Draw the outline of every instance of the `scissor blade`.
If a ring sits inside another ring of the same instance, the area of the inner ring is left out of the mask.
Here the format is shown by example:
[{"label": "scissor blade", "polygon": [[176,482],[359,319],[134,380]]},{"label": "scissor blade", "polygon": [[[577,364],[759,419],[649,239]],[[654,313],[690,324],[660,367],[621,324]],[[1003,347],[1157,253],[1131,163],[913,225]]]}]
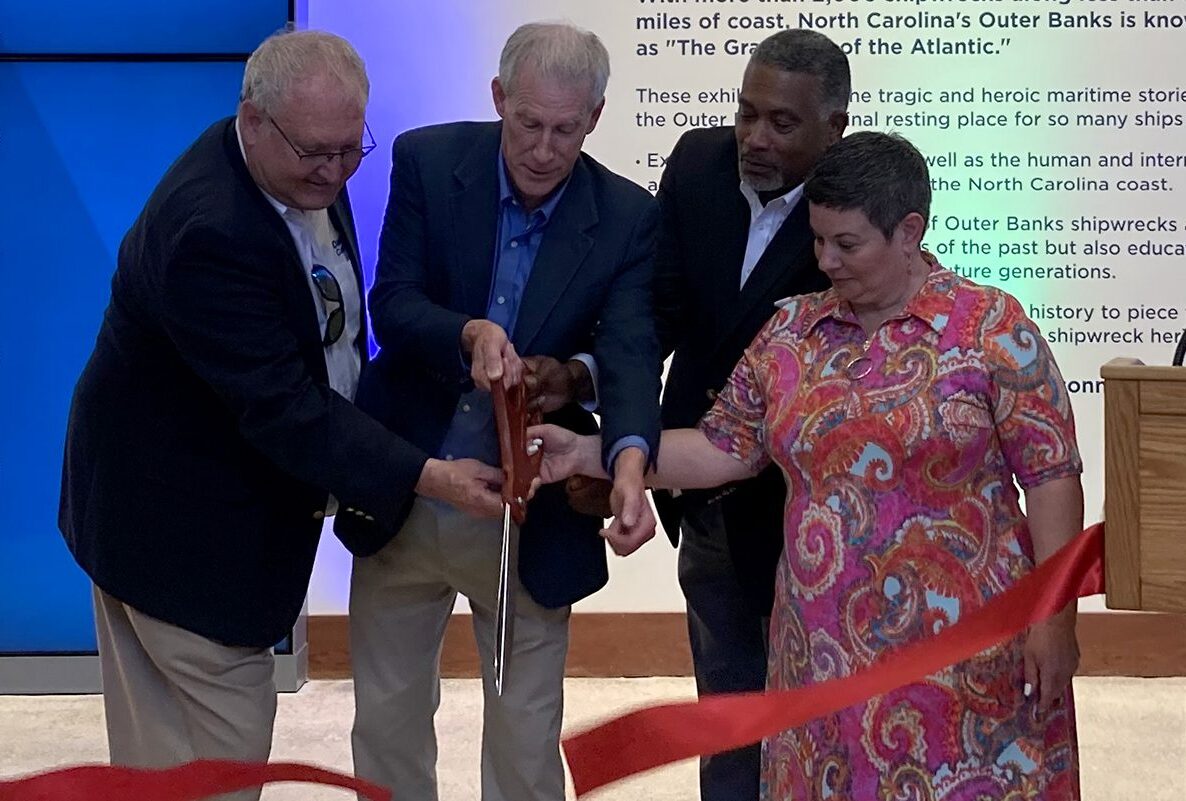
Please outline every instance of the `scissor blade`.
[{"label": "scissor blade", "polygon": [[497,599],[496,626],[496,646],[494,658],[495,687],[497,696],[502,696],[508,652],[507,647],[512,634],[511,627],[513,611],[510,605],[510,599],[513,589],[510,585],[511,573],[511,507],[509,503],[504,503],[503,527],[500,560],[500,569]]}]

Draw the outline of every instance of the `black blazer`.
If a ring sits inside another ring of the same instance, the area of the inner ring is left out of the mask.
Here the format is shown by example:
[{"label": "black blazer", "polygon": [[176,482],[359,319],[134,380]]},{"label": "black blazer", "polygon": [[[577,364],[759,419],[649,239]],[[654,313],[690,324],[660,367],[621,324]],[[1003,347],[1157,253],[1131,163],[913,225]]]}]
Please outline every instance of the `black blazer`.
[{"label": "black blazer", "polygon": [[[783,297],[825,289],[830,285],[816,264],[805,199],[801,200],[777,232],[742,289],[740,279],[750,223],[750,208],[741,194],[736,142],[732,126],[688,131],[680,138],[667,162],[658,193],[661,221],[656,263],[656,316],[663,357],[674,354],[663,393],[662,418],[664,428],[694,427],[710,407],[748,345],[775,312],[774,302]],[[762,614],[770,614],[774,577],[783,544],[783,509],[786,485],[780,470],[773,465],[755,478],[713,490],[684,492],[676,498],[663,491],[655,494],[663,524],[674,544],[684,512],[711,502],[722,502],[731,554],[740,581]]]},{"label": "black blazer", "polygon": [[[501,124],[464,122],[411,130],[395,140],[391,192],[381,239],[376,281],[370,296],[374,333],[382,350],[362,376],[358,404],[427,453],[438,454],[461,393],[473,387],[460,358],[460,333],[467,320],[485,317],[493,268],[499,197],[497,162]],[[647,192],[582,154],[544,233],[511,337],[518,353],[567,359],[579,351],[591,352],[598,364],[602,424],[606,448],[624,435],[642,435],[657,456],[661,365],[652,317],[653,244],[657,220],[655,201]],[[533,598],[546,608],[567,605],[599,589],[608,579],[600,519],[577,514],[568,507],[560,485],[543,488],[530,505],[520,544],[520,579]],[[596,430],[592,416],[571,404],[549,420],[583,432]],[[358,519],[339,518],[339,525],[362,526]]]},{"label": "black blazer", "polygon": [[[303,604],[329,493],[376,518],[368,540],[346,543],[372,551],[392,535],[426,458],[329,388],[315,303],[288,228],[249,176],[240,151],[232,118],[215,123],[170,167],[121,244],[109,302],[94,350],[75,389],[68,426],[58,525],[76,559],[100,588],[148,615],[230,645],[270,646],[288,634]],[[329,210],[358,270],[357,244],[349,203],[344,196]],[[362,335],[356,343],[365,358],[366,344]]]}]

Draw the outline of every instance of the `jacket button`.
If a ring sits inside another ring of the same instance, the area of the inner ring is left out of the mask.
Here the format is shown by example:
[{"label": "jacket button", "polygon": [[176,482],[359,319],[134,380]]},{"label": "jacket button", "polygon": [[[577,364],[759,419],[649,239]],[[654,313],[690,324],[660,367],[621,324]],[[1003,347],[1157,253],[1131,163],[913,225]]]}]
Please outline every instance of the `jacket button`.
[{"label": "jacket button", "polygon": [[312,519],[317,521],[323,520],[325,516],[325,511],[319,510],[312,513]]},{"label": "jacket button", "polygon": [[718,395],[718,391],[710,388],[711,389],[706,390],[706,396],[709,401],[715,401]]}]

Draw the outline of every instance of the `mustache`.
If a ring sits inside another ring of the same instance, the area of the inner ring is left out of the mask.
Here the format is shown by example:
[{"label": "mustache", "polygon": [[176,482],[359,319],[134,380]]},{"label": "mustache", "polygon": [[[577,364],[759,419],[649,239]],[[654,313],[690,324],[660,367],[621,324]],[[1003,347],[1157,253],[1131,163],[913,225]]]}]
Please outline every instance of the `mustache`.
[{"label": "mustache", "polygon": [[778,166],[770,161],[759,158],[755,158],[743,151],[740,155],[739,160],[742,166],[749,166],[767,169],[774,169]]}]

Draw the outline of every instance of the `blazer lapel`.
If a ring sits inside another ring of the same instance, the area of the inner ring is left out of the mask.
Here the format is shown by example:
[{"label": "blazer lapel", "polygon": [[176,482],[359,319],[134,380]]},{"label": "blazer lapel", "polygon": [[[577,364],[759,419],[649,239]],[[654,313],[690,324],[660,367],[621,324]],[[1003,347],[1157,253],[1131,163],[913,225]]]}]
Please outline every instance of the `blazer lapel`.
[{"label": "blazer lapel", "polygon": [[499,188],[497,172],[497,158],[501,127],[495,123],[479,140],[454,171],[454,186],[450,198],[452,230],[456,235],[452,273],[460,286],[462,311],[476,318],[486,317],[496,244],[496,230],[498,218]]},{"label": "blazer lapel", "polygon": [[[736,300],[727,318],[729,325],[721,332],[720,343],[726,341],[733,332],[761,304],[770,304],[770,294],[777,285],[785,283],[789,277],[802,268],[804,254],[811,244],[813,237],[808,221],[808,202],[802,197],[783,223],[754,268]],[[774,307],[770,305],[768,317],[774,315]]]},{"label": "blazer lapel", "polygon": [[745,260],[746,243],[750,240],[750,208],[735,185],[725,209],[721,209],[721,215],[725,218],[721,230],[720,268],[713,272],[718,282],[716,289],[716,297],[720,298],[722,307],[732,305],[741,291],[741,262]]},{"label": "blazer lapel", "polygon": [[546,320],[592,248],[595,241],[589,232],[599,220],[589,171],[582,160],[578,160],[564,194],[547,225],[522,300],[512,340],[520,354],[530,353],[531,346]]},{"label": "blazer lapel", "polygon": [[336,230],[343,238],[343,243],[354,268],[359,283],[360,291],[364,286],[361,264],[352,212],[344,190],[342,195],[328,210],[330,220]]},{"label": "blazer lapel", "polygon": [[288,263],[283,274],[286,290],[295,300],[293,308],[297,310],[298,324],[305,330],[304,341],[320,343],[322,336],[318,322],[316,308],[312,300],[302,260],[287,224],[254,181],[245,163],[234,124],[234,116],[227,119],[223,137],[224,154],[233,172],[238,176],[243,192],[243,196],[256,215],[280,242],[288,257]]},{"label": "blazer lapel", "polygon": [[[719,268],[710,272],[715,283],[714,296],[719,299],[723,308],[733,306],[740,293],[741,270],[747,247],[751,213],[749,206],[739,189],[740,181],[734,157],[722,171],[720,178],[721,198],[725,199],[717,213],[722,217],[717,225],[708,224],[710,231],[714,226],[720,233],[720,247],[717,253]],[[720,200],[709,199],[710,205],[715,206]],[[696,241],[697,237],[693,236],[689,241]]]},{"label": "blazer lapel", "polygon": [[738,172],[737,155],[734,150],[720,170],[715,191],[703,199],[705,220],[702,236],[695,230],[689,231],[690,241],[702,240],[707,252],[692,261],[710,268],[694,272],[694,278],[706,282],[711,297],[716,298],[715,313],[709,323],[715,330],[715,338],[720,339],[733,325],[734,321],[731,315],[741,292],[741,262],[745,260],[746,243],[750,240],[750,206],[740,192],[741,179]]},{"label": "blazer lapel", "polygon": [[234,117],[228,117],[222,138],[225,156],[250,202],[275,235],[281,238],[295,263],[300,266],[301,260],[287,225],[252,177],[245,162],[236,131]]}]

